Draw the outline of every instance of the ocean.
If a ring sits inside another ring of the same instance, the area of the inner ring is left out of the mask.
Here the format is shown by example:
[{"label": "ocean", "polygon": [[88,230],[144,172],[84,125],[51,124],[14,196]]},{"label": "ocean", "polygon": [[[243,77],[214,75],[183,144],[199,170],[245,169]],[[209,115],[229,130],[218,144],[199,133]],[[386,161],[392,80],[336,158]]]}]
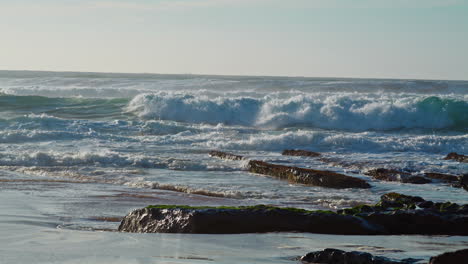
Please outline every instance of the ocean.
[{"label": "ocean", "polygon": [[[0,194],[2,201],[0,219],[1,240],[0,263],[245,263],[294,263],[294,257],[328,246],[352,249],[367,247],[372,254],[388,256],[427,257],[450,249],[467,247],[468,237],[431,237],[417,236],[363,237],[302,234],[186,235],[117,233],[118,219],[133,209],[155,204],[218,205],[247,205],[264,204],[296,208],[334,210],[377,201],[382,194],[392,192],[421,196],[427,200],[468,204],[468,192],[445,183],[415,184],[379,181],[365,175],[366,171],[377,168],[397,169],[415,175],[432,172],[460,175],[467,172],[468,164],[442,159],[450,152],[466,154],[468,150],[468,81],[276,77],[54,72],[0,71]],[[333,189],[294,184],[246,171],[247,162],[222,160],[208,156],[210,150],[219,150],[277,164],[333,171],[368,180],[371,189]],[[286,149],[303,149],[321,153],[324,159],[284,156],[280,153]],[[376,250],[377,244],[390,250]]]}]

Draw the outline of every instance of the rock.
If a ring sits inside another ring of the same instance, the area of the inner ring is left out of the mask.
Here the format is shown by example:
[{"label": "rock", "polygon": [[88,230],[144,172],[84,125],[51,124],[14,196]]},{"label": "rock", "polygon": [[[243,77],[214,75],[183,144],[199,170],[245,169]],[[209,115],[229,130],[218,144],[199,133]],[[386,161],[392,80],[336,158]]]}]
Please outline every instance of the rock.
[{"label": "rock", "polygon": [[291,208],[290,209],[260,205],[256,206],[232,208],[228,207],[199,207],[177,206],[150,206],[146,208],[135,210],[123,218],[118,231],[144,233],[194,233],[217,234],[252,233],[275,232],[306,232],[330,234],[376,234],[375,230],[362,219],[352,216],[346,216],[338,215],[330,211],[309,211]]},{"label": "rock", "polygon": [[424,173],[424,175],[428,178],[439,180],[443,182],[458,182],[460,177],[458,176],[446,174],[438,173]]},{"label": "rock", "polygon": [[463,264],[468,263],[468,249],[462,249],[464,250],[459,250],[457,251],[444,253],[440,255],[436,256],[430,258],[429,264]]},{"label": "rock", "polygon": [[235,233],[288,232],[304,232],[328,234],[353,235],[396,235],[409,234],[432,235],[468,235],[468,205],[460,205],[448,202],[442,203],[434,203],[421,198],[393,193],[382,195],[381,201],[375,205],[363,205],[334,212],[330,211],[311,211],[293,208],[281,208],[263,205],[239,207],[210,207],[168,206],[151,206],[133,211],[124,217],[119,227],[119,231],[127,232],[196,233],[220,234]]},{"label": "rock", "polygon": [[336,249],[328,248],[322,251],[311,252],[300,258],[301,262],[306,263],[336,264],[406,264],[412,262],[406,261],[394,261],[384,257],[374,256],[369,253],[363,252],[354,251],[348,252]]},{"label": "rock", "polygon": [[468,156],[462,155],[464,154],[459,154],[454,152],[450,152],[444,159],[445,160],[454,160],[459,162],[468,163]]},{"label": "rock", "polygon": [[466,174],[462,175],[459,179],[459,181],[457,185],[462,188],[466,190],[467,192],[468,190],[468,174]]},{"label": "rock", "polygon": [[248,170],[253,173],[263,174],[290,181],[290,182],[331,188],[370,188],[370,185],[365,180],[329,171],[325,171],[280,165],[273,164],[256,160],[251,160],[248,164]]},{"label": "rock", "polygon": [[426,202],[423,198],[416,196],[410,196],[392,192],[393,193],[388,193],[381,196],[381,200],[379,204],[381,206],[385,208],[394,207],[400,207],[398,208],[404,207],[409,208],[413,205],[417,203],[421,203]]},{"label": "rock", "polygon": [[233,154],[225,152],[217,151],[210,151],[209,154],[212,157],[217,157],[222,159],[233,160],[242,160],[245,158],[242,156]]},{"label": "rock", "polygon": [[386,181],[394,181],[406,183],[419,184],[424,184],[433,182],[429,179],[425,178],[421,176],[414,176],[409,173],[400,171],[394,169],[376,168],[378,169],[373,169],[368,171],[363,174],[370,176],[371,176],[376,179]]},{"label": "rock", "polygon": [[298,156],[313,157],[317,157],[322,155],[320,153],[304,150],[295,150],[291,149],[289,150],[284,150],[282,153],[282,155],[293,156]]}]

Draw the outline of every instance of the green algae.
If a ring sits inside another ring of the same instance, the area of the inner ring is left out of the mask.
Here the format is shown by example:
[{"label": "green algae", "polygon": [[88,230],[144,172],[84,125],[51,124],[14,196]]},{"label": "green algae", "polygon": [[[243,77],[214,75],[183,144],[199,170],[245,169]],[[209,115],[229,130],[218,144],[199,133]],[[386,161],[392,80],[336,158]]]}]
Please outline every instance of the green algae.
[{"label": "green algae", "polygon": [[[399,210],[409,210],[416,209],[418,203],[426,201],[420,197],[414,197],[393,192],[382,195],[381,200],[374,205],[364,204],[349,208],[341,209],[336,212],[328,210],[308,210],[290,207],[285,208],[268,205],[240,206],[199,206],[177,205],[151,205],[145,208],[164,209],[198,210],[207,210],[211,209],[216,210],[234,210],[263,211],[291,212],[301,214],[337,214],[355,216],[359,217],[362,214],[368,214],[374,212],[393,212]],[[454,203],[448,202],[443,203],[437,203],[432,208],[441,212],[456,210],[461,206]]]},{"label": "green algae", "polygon": [[150,205],[145,208],[152,209],[171,209],[194,210],[206,210],[210,209],[221,210],[245,210],[256,211],[260,210],[269,211],[286,211],[290,212],[307,214],[314,213],[331,214],[335,214],[335,212],[328,210],[307,210],[298,208],[288,207],[278,207],[267,205],[243,206],[237,206],[239,207],[231,206],[216,206],[218,207],[210,206],[199,206],[177,205]]}]

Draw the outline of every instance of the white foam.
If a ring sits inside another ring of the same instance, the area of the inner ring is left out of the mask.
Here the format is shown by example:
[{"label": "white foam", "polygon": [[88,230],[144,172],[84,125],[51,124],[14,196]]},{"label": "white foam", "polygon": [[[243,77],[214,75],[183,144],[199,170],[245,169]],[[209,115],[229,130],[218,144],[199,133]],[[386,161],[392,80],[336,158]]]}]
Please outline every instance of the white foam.
[{"label": "white foam", "polygon": [[281,93],[264,96],[260,98],[246,97],[210,97],[191,93],[169,92],[158,92],[137,95],[129,104],[126,110],[146,119],[159,119],[193,123],[201,123],[251,126],[263,128],[274,128],[298,126],[357,131],[378,130],[412,129],[416,128],[427,129],[468,128],[468,100],[448,96],[440,97],[429,97],[418,95],[368,94],[340,93],[336,94],[324,93],[289,93],[287,97]]}]

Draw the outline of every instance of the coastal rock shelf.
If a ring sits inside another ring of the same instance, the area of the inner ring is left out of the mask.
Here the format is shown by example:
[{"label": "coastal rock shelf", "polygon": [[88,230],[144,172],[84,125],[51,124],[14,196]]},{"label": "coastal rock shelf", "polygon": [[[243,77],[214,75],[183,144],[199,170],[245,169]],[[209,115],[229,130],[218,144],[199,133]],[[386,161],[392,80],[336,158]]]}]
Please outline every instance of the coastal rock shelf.
[{"label": "coastal rock shelf", "polygon": [[363,205],[335,212],[329,211],[310,211],[293,208],[281,208],[263,205],[240,207],[195,207],[171,205],[149,206],[145,208],[135,210],[125,216],[119,227],[119,231],[128,232],[151,233],[204,233],[211,234],[279,232],[304,232],[328,234],[357,235],[386,235],[409,234],[440,235],[468,235],[468,205],[460,205],[448,202],[444,203],[437,203],[426,201],[422,198],[393,193],[382,195],[380,202],[375,205]]},{"label": "coastal rock shelf", "polygon": [[326,171],[303,168],[279,165],[256,160],[250,160],[247,167],[249,172],[267,175],[286,180],[291,182],[323,187],[343,189],[344,188],[369,188],[371,187],[365,180],[337,173],[330,171]]}]

